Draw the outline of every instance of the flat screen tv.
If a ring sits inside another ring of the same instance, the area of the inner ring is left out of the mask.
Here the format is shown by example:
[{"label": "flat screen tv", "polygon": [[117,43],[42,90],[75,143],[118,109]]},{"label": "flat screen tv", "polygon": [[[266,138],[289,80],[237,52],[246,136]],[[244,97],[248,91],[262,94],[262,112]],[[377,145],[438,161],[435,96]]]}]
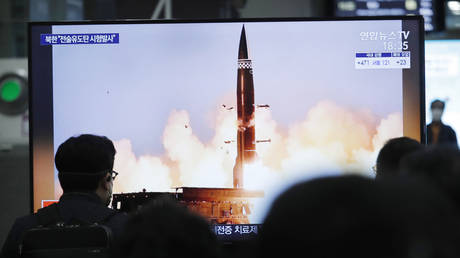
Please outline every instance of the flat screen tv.
[{"label": "flat screen tv", "polygon": [[105,135],[113,141],[117,151],[114,168],[119,174],[114,184],[114,193],[171,193],[192,209],[199,212],[216,224],[260,224],[273,197],[296,182],[314,177],[332,174],[355,173],[371,176],[377,153],[387,139],[394,137],[407,136],[424,142],[425,109],[424,102],[424,31],[421,16],[401,17],[318,19],[272,19],[181,21],[139,21],[31,23],[29,27],[30,114],[31,158],[33,185],[33,210],[40,208],[44,200],[57,200],[62,193],[53,160],[57,147],[69,137],[81,134]]}]

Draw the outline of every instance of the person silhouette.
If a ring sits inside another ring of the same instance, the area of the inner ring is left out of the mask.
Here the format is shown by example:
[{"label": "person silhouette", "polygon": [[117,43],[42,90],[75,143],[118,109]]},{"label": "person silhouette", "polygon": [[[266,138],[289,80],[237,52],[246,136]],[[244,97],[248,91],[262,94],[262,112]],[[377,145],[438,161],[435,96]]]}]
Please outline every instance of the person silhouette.
[{"label": "person silhouette", "polygon": [[442,121],[442,116],[444,112],[445,106],[445,102],[438,99],[435,99],[431,104],[430,108],[432,116],[432,121],[427,127],[427,143],[431,145],[449,145],[453,147],[458,148],[457,139],[455,131],[448,125],[444,124]]}]

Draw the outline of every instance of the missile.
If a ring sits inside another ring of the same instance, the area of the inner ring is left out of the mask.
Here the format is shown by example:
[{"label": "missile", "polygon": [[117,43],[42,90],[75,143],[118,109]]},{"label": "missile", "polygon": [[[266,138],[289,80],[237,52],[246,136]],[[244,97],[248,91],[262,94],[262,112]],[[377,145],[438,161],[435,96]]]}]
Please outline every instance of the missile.
[{"label": "missile", "polygon": [[237,87],[237,119],[238,123],[237,136],[237,155],[235,165],[233,171],[233,184],[234,188],[243,188],[243,181],[244,165],[253,162],[256,158],[255,122],[254,115],[255,108],[254,101],[254,89],[253,78],[252,61],[249,59],[245,28],[243,24],[240,38],[238,56]]}]

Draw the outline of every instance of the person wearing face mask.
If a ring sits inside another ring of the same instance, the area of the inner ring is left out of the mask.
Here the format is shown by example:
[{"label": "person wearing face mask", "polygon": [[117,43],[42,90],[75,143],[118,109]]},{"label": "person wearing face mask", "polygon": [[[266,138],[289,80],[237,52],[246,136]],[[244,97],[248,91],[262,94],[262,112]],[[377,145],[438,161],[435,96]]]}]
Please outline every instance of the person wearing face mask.
[{"label": "person wearing face mask", "polygon": [[59,146],[55,156],[55,164],[58,171],[58,178],[63,191],[58,203],[41,209],[36,213],[19,218],[15,222],[3,246],[2,253],[3,257],[18,257],[20,244],[24,233],[29,230],[43,225],[43,221],[49,221],[57,217],[59,221],[52,221],[53,224],[60,222],[67,224],[92,224],[97,223],[107,226],[111,231],[113,239],[117,239],[122,233],[124,225],[128,218],[127,214],[118,212],[107,207],[111,201],[114,180],[118,173],[113,171],[114,159],[116,152],[112,141],[107,137],[85,134],[75,137],[71,137]]},{"label": "person wearing face mask", "polygon": [[458,149],[456,134],[454,130],[449,126],[444,124],[441,119],[442,117],[445,105],[445,102],[438,100],[434,100],[431,104],[432,122],[427,127],[427,143],[433,145],[448,145]]}]

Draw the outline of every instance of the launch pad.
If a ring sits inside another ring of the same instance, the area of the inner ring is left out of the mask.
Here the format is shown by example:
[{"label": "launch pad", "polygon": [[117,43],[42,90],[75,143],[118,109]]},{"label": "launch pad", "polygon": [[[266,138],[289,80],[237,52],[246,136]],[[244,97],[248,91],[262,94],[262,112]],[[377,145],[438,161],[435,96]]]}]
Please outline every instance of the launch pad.
[{"label": "launch pad", "polygon": [[251,191],[242,189],[228,188],[198,188],[186,187],[180,188],[182,191],[182,200],[179,201],[186,205],[191,210],[203,216],[208,219],[211,224],[251,224],[248,217],[252,212],[253,206],[251,201],[256,198],[262,198],[264,195],[263,191]]},{"label": "launch pad", "polygon": [[161,198],[166,196],[176,200],[180,203],[186,206],[190,210],[199,214],[205,218],[212,224],[250,224],[249,217],[252,213],[253,207],[253,200],[264,197],[264,191],[255,191],[231,188],[209,188],[187,187],[176,188],[176,192],[149,192],[129,193],[113,194],[112,207],[120,211],[129,212],[136,210],[143,205],[154,199]]}]

